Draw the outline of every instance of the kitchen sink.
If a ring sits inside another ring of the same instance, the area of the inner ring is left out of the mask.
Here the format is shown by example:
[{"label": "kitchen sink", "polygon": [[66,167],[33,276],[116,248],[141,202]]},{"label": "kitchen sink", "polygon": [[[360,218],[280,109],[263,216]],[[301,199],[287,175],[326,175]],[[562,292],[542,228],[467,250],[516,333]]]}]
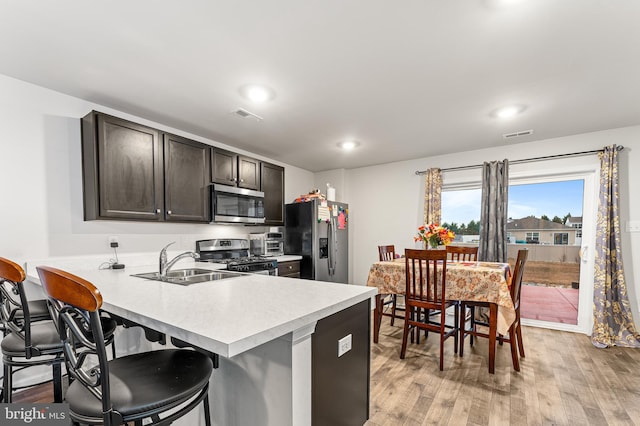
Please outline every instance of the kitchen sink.
[{"label": "kitchen sink", "polygon": [[167,272],[166,277],[162,278],[158,272],[143,273],[137,274],[132,274],[131,276],[148,279],[167,282],[176,284],[187,285],[197,283],[241,276],[240,274],[226,271],[215,271],[207,269],[192,268],[188,269],[171,270]]}]

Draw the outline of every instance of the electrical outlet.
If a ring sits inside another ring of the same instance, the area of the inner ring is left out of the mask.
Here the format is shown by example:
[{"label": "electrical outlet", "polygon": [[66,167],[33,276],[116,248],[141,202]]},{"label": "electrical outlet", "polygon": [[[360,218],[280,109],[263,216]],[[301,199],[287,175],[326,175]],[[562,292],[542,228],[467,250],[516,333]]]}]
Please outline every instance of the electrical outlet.
[{"label": "electrical outlet", "polygon": [[109,236],[108,239],[109,245],[110,247],[112,243],[119,243],[118,238],[117,236]]},{"label": "electrical outlet", "polygon": [[337,341],[339,342],[338,343],[338,357],[340,357],[352,349],[352,334],[350,334]]}]

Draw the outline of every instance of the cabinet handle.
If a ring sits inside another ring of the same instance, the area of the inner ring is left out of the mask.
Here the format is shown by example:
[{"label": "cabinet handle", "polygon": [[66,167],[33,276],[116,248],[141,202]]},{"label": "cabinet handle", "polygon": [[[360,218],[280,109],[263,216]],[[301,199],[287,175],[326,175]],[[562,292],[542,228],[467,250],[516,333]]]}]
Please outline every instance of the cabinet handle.
[{"label": "cabinet handle", "polygon": [[161,213],[161,209],[157,208],[159,209],[156,209],[156,213],[159,213],[157,214]]},{"label": "cabinet handle", "polygon": [[288,266],[289,271],[290,270],[294,268],[292,266]]},{"label": "cabinet handle", "polygon": [[170,211],[169,209],[167,212],[168,215],[171,215],[172,213],[171,209]]},{"label": "cabinet handle", "polygon": [[243,183],[244,181],[244,179],[240,179],[240,183]]}]

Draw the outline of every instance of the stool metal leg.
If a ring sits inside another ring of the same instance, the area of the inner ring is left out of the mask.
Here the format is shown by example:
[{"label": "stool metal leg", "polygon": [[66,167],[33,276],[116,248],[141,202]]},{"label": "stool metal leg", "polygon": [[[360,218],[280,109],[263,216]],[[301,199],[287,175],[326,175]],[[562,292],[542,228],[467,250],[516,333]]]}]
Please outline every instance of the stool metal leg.
[{"label": "stool metal leg", "polygon": [[53,372],[53,380],[54,402],[59,403],[63,402],[62,387],[62,381],[61,362],[54,362],[52,366]]},{"label": "stool metal leg", "polygon": [[207,426],[211,426],[210,411],[210,410],[208,395],[204,397],[203,405],[204,405],[205,425]]},{"label": "stool metal leg", "polygon": [[3,390],[3,403],[11,403],[12,375],[12,370],[11,366],[7,365],[7,361],[5,358],[4,363],[4,367]]}]

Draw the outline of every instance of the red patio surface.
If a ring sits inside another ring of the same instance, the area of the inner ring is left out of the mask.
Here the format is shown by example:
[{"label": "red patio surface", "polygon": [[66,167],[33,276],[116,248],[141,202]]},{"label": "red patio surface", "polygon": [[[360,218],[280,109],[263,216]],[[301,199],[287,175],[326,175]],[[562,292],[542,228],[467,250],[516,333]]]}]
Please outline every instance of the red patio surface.
[{"label": "red patio surface", "polygon": [[548,287],[531,285],[527,285],[523,283],[521,298],[521,317],[523,318],[569,324],[577,324],[577,320],[578,298],[579,290],[571,288]]}]

